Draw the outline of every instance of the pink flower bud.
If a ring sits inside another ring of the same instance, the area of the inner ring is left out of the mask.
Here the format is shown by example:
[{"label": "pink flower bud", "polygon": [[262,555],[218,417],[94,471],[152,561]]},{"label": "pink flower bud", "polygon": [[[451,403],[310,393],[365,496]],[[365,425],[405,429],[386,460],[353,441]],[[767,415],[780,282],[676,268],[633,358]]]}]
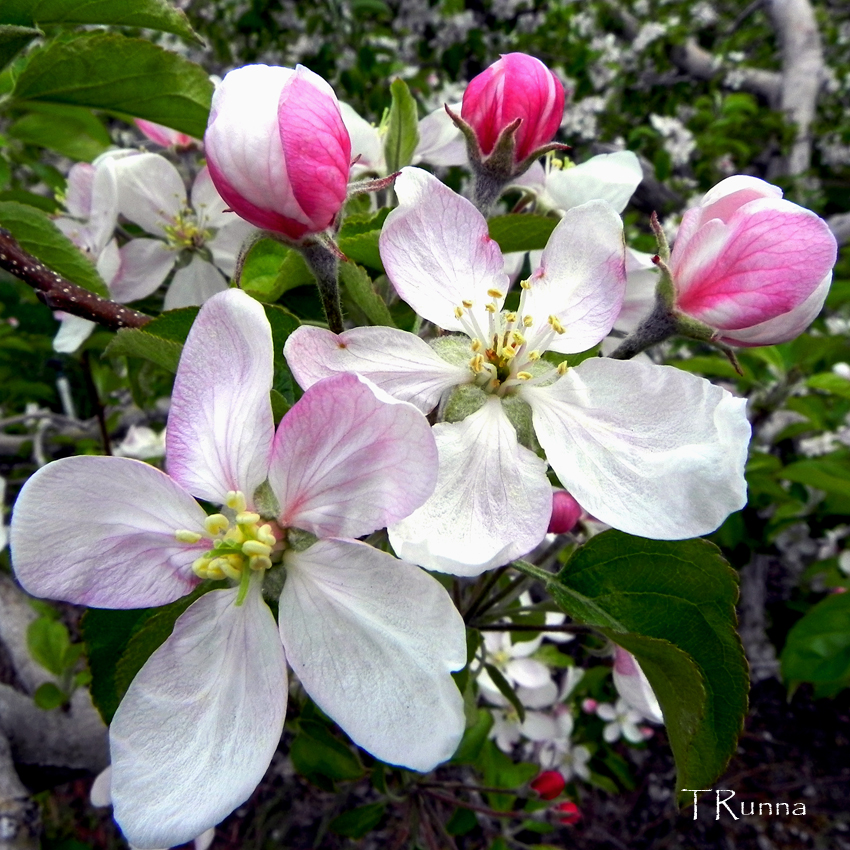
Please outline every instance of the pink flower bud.
[{"label": "pink flower bud", "polygon": [[757,178],[739,175],[725,179],[706,194],[699,206],[685,213],[669,262],[675,289],[677,310],[717,330],[717,340],[736,346],[767,345],[787,341],[800,334],[818,313],[827,294],[837,253],[837,242],[825,222],[814,213],[781,198],[781,190]]},{"label": "pink flower bud", "polygon": [[510,53],[503,56],[469,83],[463,97],[461,116],[474,130],[484,155],[492,151],[501,132],[517,118],[523,120],[516,133],[515,161],[519,163],[535,150],[551,141],[559,127],[564,111],[565,95],[563,86],[554,74],[540,60],[522,53]]},{"label": "pink flower bud", "polygon": [[553,809],[559,822],[566,825],[574,825],[583,818],[581,812],[576,803],[569,801],[565,801],[554,806]]},{"label": "pink flower bud", "polygon": [[548,770],[541,773],[530,783],[530,787],[544,800],[550,800],[556,798],[563,792],[565,785],[565,780],[560,772],[552,770]]},{"label": "pink flower bud", "polygon": [[584,712],[588,714],[594,714],[598,706],[598,702],[594,699],[590,698],[586,698],[581,702],[581,707]]},{"label": "pink flower bud", "polygon": [[136,125],[147,138],[156,143],[164,147],[169,147],[186,148],[198,144],[197,140],[186,134],[172,129],[159,124],[141,119],[135,119]]},{"label": "pink flower bud", "polygon": [[576,526],[584,511],[573,496],[564,490],[556,490],[553,492],[552,513],[547,533],[562,534],[570,531]]},{"label": "pink flower bud", "polygon": [[223,200],[244,219],[261,228],[276,231],[296,241],[329,228],[346,199],[351,146],[335,94],[326,81],[299,64],[295,69],[262,65],[251,65],[229,72],[215,92],[204,142],[210,175]]}]

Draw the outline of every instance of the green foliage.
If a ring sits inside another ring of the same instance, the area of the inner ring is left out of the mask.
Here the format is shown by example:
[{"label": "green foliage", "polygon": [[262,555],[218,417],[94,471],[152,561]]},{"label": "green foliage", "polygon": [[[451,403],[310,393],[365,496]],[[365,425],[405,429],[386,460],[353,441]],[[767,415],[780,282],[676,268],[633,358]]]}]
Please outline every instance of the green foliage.
[{"label": "green foliage", "polygon": [[498,243],[501,250],[504,254],[520,251],[541,250],[545,247],[550,235],[558,223],[558,219],[534,215],[509,214],[493,217],[488,223],[490,237]]},{"label": "green foliage", "polygon": [[386,810],[386,803],[373,803],[351,809],[334,818],[329,825],[330,830],[336,834],[352,838],[359,839],[378,826],[382,819]]},{"label": "green foliage", "polygon": [[385,157],[389,173],[395,172],[410,163],[419,140],[417,106],[406,83],[401,79],[397,78],[389,85],[392,98],[388,119],[388,126],[384,145]]},{"label": "green foliage", "polygon": [[333,790],[335,781],[355,780],[363,775],[364,769],[357,755],[347,746],[333,736],[325,723],[302,719],[298,723],[298,731],[292,743],[289,754],[296,770],[315,785],[326,790]]},{"label": "green foliage", "polygon": [[0,70],[4,67],[15,55],[34,39],[43,34],[39,29],[26,26],[11,25],[7,23],[0,23]]},{"label": "green foliage", "polygon": [[153,121],[198,138],[205,132],[213,86],[203,68],[184,58],[141,39],[134,39],[111,33],[91,33],[71,38],[59,39],[33,52],[17,79],[13,95],[18,104],[28,101],[84,106]]},{"label": "green foliage", "polygon": [[240,281],[240,287],[258,300],[270,303],[276,302],[286,292],[297,287],[314,283],[314,277],[305,262],[301,253],[273,239],[261,239],[252,246],[246,258]]},{"label": "green foliage", "polygon": [[850,593],[841,593],[828,596],[812,607],[791,629],[781,656],[782,676],[793,690],[802,682],[813,683],[817,697],[831,697],[850,684]]},{"label": "green foliage", "polygon": [[74,160],[91,161],[105,151],[112,144],[109,134],[101,121],[85,108],[55,104],[40,104],[32,103],[30,111],[10,126],[8,132],[10,136],[24,143],[46,148]]},{"label": "green foliage", "polygon": [[355,303],[363,312],[369,324],[391,327],[397,327],[384,301],[375,290],[372,280],[364,268],[354,263],[340,263],[340,278],[345,287],[347,292]]}]

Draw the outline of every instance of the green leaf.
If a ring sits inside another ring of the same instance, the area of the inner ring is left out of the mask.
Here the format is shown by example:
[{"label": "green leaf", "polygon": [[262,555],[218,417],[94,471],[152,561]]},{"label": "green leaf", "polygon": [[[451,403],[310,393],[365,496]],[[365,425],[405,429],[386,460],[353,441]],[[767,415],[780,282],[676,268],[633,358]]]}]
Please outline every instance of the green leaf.
[{"label": "green leaf", "polygon": [[390,87],[392,100],[389,112],[387,133],[384,146],[385,156],[388,172],[392,173],[411,163],[412,157],[419,140],[417,107],[407,85],[403,80],[395,78]]},{"label": "green leaf", "polygon": [[33,695],[33,699],[36,705],[43,710],[50,710],[58,708],[67,702],[67,695],[56,685],[50,682],[46,682],[39,686]]},{"label": "green leaf", "polygon": [[30,654],[44,668],[56,676],[61,676],[65,669],[65,661],[66,653],[71,644],[67,629],[64,624],[57,620],[50,618],[40,617],[30,623],[27,632],[27,643]]},{"label": "green leaf", "polygon": [[19,101],[35,101],[85,106],[140,118],[159,123],[198,138],[204,135],[213,88],[206,71],[197,64],[144,40],[128,38],[114,33],[92,33],[69,40],[58,40],[31,54],[17,80],[13,95]]},{"label": "green leaf", "polygon": [[488,663],[484,663],[484,667],[493,682],[501,693],[511,704],[519,716],[520,722],[524,722],[525,718],[525,709],[515,692],[502,673],[495,665]]},{"label": "green leaf", "polygon": [[23,204],[12,201],[2,201],[0,205],[0,225],[10,231],[24,250],[36,257],[50,269],[74,283],[102,297],[108,297],[108,289],[93,265],[53,223],[44,212]]},{"label": "green leaf", "polygon": [[110,357],[122,356],[135,357],[152,362],[172,373],[176,373],[183,346],[180,343],[165,339],[140,328],[124,328],[119,330],[114,338],[106,348],[105,354]]},{"label": "green leaf", "polygon": [[380,230],[371,230],[367,232],[339,238],[339,246],[344,255],[350,260],[383,273],[384,271],[379,249]]},{"label": "green leaf", "polygon": [[362,838],[379,824],[384,815],[386,808],[386,803],[378,802],[358,807],[347,811],[333,819],[329,825],[330,830],[336,834],[356,839]]},{"label": "green leaf", "polygon": [[52,24],[100,24],[131,27],[141,27],[175,34],[203,45],[199,36],[194,32],[185,15],[165,0],[89,0],[3,0],[0,16],[0,22],[28,26]]},{"label": "green leaf", "polygon": [[828,596],[810,609],[789,631],[787,641],[780,658],[783,677],[792,686],[800,682],[815,683],[817,695],[833,695],[850,684],[850,593],[841,593]]},{"label": "green leaf", "polygon": [[845,398],[850,398],[850,380],[844,378],[837,374],[830,372],[812,375],[806,382],[808,386],[817,389]]},{"label": "green leaf", "polygon": [[78,161],[91,161],[105,151],[111,145],[111,138],[102,123],[87,109],[56,104],[31,104],[38,109],[24,116],[13,124],[8,130],[9,135],[25,143],[43,147]]},{"label": "green leaf", "polygon": [[35,38],[44,35],[39,29],[27,26],[0,24],[0,70],[4,67],[28,44]]},{"label": "green leaf", "polygon": [[555,579],[536,568],[530,573],[544,579],[555,602],[577,622],[590,624],[636,656],[661,705],[676,764],[678,789],[708,787],[723,771],[737,744],[747,707],[748,676],[745,657],[735,628],[736,576],[713,544],[701,539],[674,542],[646,540],[612,530],[593,538],[573,555]]},{"label": "green leaf", "polygon": [[552,232],[558,223],[558,219],[536,215],[514,214],[510,214],[491,218],[488,223],[490,237],[498,243],[503,253],[509,253],[521,251],[541,250],[545,247]]},{"label": "green leaf", "polygon": [[451,760],[452,764],[470,764],[476,761],[493,725],[493,716],[488,710],[478,708],[474,723],[466,729],[460,744]]},{"label": "green leaf", "polygon": [[[519,789],[537,775],[539,768],[535,764],[519,762],[515,762],[499,750],[494,741],[488,740],[482,749],[480,762],[484,778],[484,784],[491,787],[509,790]],[[498,811],[506,811],[513,805],[514,795],[504,794],[489,794],[488,798],[491,806]]]},{"label": "green leaf", "polygon": [[827,492],[841,496],[850,497],[850,462],[845,458],[838,458],[834,456],[825,457],[802,460],[789,464],[778,474],[782,479],[808,485]]},{"label": "green leaf", "polygon": [[345,218],[340,231],[340,238],[358,235],[374,231],[380,231],[390,211],[390,207],[384,207],[375,213],[369,212],[350,215]]},{"label": "green leaf", "polygon": [[475,829],[478,825],[478,821],[475,813],[468,809],[459,807],[453,813],[446,823],[446,830],[450,835],[455,836],[463,835]]},{"label": "green leaf", "polygon": [[[289,336],[300,324],[298,318],[281,306],[276,305],[264,304],[264,309],[272,331],[273,355],[273,392],[277,392],[286,404],[290,406],[296,402],[296,384],[283,353],[284,346]],[[273,397],[273,414],[281,408],[274,408],[275,398]]]},{"label": "green leaf", "polygon": [[274,239],[267,238],[258,240],[250,249],[244,264],[239,284],[242,289],[257,299],[264,302],[276,302],[287,290],[315,281],[299,252]]},{"label": "green leaf", "polygon": [[375,290],[372,280],[364,268],[354,263],[345,262],[340,264],[340,278],[352,299],[365,314],[371,324],[390,327],[396,327],[385,303]]},{"label": "green leaf", "polygon": [[299,724],[299,732],[293,741],[290,751],[290,756],[297,771],[321,787],[326,787],[326,783],[314,782],[319,776],[332,781],[359,779],[363,775],[364,770],[359,760],[351,749],[335,738],[322,723],[301,720]]}]

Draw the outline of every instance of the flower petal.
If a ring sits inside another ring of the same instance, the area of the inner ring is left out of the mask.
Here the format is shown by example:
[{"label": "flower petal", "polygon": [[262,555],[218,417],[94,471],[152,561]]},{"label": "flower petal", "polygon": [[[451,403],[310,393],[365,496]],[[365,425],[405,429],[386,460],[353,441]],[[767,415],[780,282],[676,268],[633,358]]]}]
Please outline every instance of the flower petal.
[{"label": "flower petal", "polygon": [[[414,166],[420,162],[426,162],[434,166],[467,165],[468,159],[465,140],[457,127],[449,116],[444,107],[441,106],[420,120],[418,124],[419,138],[412,160]],[[457,102],[449,107],[456,113],[460,112],[461,104]]]},{"label": "flower petal", "polygon": [[611,153],[598,155],[574,167],[551,170],[546,183],[546,190],[554,208],[568,210],[592,200],[600,199],[609,203],[617,213],[621,213],[644,176],[637,156],[632,151],[619,151]]},{"label": "flower petal", "polygon": [[131,684],[113,720],[109,735],[113,770],[112,795],[115,817],[131,845],[141,848],[171,847],[191,840],[219,822],[250,796],[266,771],[280,739],[287,702],[287,667],[274,620],[256,585],[238,608],[235,604],[237,589],[219,590],[205,594],[179,618],[169,639],[151,656]]},{"label": "flower petal", "polygon": [[91,334],[97,325],[93,322],[71,314],[63,314],[60,327],[53,340],[53,351],[69,354],[75,352],[80,346]]},{"label": "flower petal", "polygon": [[546,349],[562,353],[575,353],[589,349],[607,335],[620,311],[626,286],[625,255],[622,221],[612,207],[604,201],[591,201],[566,213],[551,235],[542,256],[539,267],[531,277],[524,314],[533,316],[534,323],[525,334],[529,339],[547,329],[549,316],[556,316],[567,331],[551,340]]},{"label": "flower petal", "polygon": [[11,544],[16,576],[30,594],[96,607],[117,608],[141,608],[166,604],[190,592],[197,582],[190,565],[211,544],[208,539],[192,545],[176,541],[175,531],[185,529],[205,536],[205,513],[190,495],[159,470],[142,462],[124,458],[82,456],[60,459],[40,469],[27,482],[17,500],[11,524]]},{"label": "flower petal", "polygon": [[112,298],[120,303],[131,302],[146,297],[154,292],[164,281],[173,267],[176,260],[176,254],[160,240],[143,238],[132,240],[119,249],[120,262],[117,272],[108,284]]},{"label": "flower petal", "polygon": [[474,309],[483,311],[484,305],[493,299],[486,292],[492,288],[506,294],[509,281],[503,270],[503,258],[497,243],[490,238],[486,221],[470,202],[454,192],[430,174],[419,168],[403,168],[394,185],[400,205],[388,215],[380,237],[380,253],[388,275],[399,294],[419,315],[445,329],[463,330],[454,312],[464,299],[473,300]]},{"label": "flower petal", "polygon": [[281,505],[280,525],[301,528],[319,536],[362,536],[408,515],[423,503],[433,491],[437,469],[437,449],[427,420],[413,405],[396,400],[357,375],[343,374],[328,378],[312,386],[281,421],[275,438],[268,480]]},{"label": "flower petal", "polygon": [[463,700],[450,674],[466,664],[466,641],[463,621],[443,587],[423,571],[361,543],[343,540],[322,540],[300,554],[289,550],[285,556],[287,577],[280,601],[279,625],[286,657],[312,699],[358,744],[383,761],[426,772],[452,756],[464,731]]},{"label": "flower petal", "polygon": [[376,327],[358,327],[338,335],[321,328],[302,326],[289,336],[284,347],[285,357],[299,385],[306,389],[323,378],[343,372],[357,372],[397,399],[411,402],[426,414],[436,406],[445,392],[460,384],[469,383],[472,376],[469,369],[451,364],[437,355],[431,347],[416,335],[392,328]]},{"label": "flower petal", "polygon": [[520,394],[532,407],[535,432],[555,473],[586,511],[603,522],[628,533],[655,539],[683,539],[713,532],[728,515],[746,503],[746,485],[743,472],[751,429],[745,415],[746,402],[707,381],[674,368],[639,362],[591,358],[571,369],[552,386],[523,389]]},{"label": "flower petal", "polygon": [[525,554],[536,546],[546,534],[551,513],[552,489],[547,479],[545,463],[532,452],[518,443],[515,430],[505,415],[498,399],[492,396],[479,410],[459,423],[440,423],[432,428],[440,455],[439,476],[433,497],[407,518],[389,527],[390,540],[398,556],[431,569],[458,575],[475,575]]},{"label": "flower petal", "polygon": [[194,254],[188,266],[178,269],[173,278],[166,294],[164,305],[165,310],[177,309],[183,307],[200,305],[206,302],[214,295],[227,289],[227,283],[221,273],[215,266],[198,256]]},{"label": "flower petal", "polygon": [[174,385],[167,432],[167,466],[171,476],[197,497],[224,504],[228,490],[240,490],[250,500],[256,488],[266,478],[274,428],[269,394],[272,383],[272,338],[269,323],[260,304],[240,290],[230,289],[212,297],[200,311],[185,343]]},{"label": "flower petal", "polygon": [[165,234],[164,230],[187,206],[186,190],[182,178],[174,165],[159,154],[149,153],[141,153],[113,159],[118,184],[118,198],[119,212],[149,233],[162,238]]}]

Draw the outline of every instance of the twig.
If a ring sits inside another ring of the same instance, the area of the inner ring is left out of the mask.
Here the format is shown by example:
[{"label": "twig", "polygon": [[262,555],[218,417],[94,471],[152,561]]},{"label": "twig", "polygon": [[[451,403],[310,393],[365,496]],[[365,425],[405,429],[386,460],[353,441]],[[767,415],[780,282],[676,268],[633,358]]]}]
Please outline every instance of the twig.
[{"label": "twig", "polygon": [[36,290],[37,297],[53,310],[60,310],[98,323],[112,330],[141,327],[150,321],[151,317],[97,295],[67,280],[25,251],[8,231],[0,227],[0,267],[17,277]]},{"label": "twig", "polygon": [[[496,818],[523,819],[528,819],[531,815],[527,812],[505,811],[498,811],[487,807],[474,804],[446,795],[440,793],[428,788],[423,788],[423,793],[448,804],[478,812]],[[512,794],[511,789],[500,789],[499,793],[504,794]]]}]

